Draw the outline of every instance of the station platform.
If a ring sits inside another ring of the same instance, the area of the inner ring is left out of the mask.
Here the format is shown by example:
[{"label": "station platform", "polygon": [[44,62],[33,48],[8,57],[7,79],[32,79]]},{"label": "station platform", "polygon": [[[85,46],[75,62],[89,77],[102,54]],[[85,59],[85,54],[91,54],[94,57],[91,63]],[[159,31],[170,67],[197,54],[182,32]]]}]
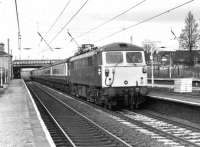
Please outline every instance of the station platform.
[{"label": "station platform", "polygon": [[187,93],[180,93],[174,92],[174,85],[162,84],[155,84],[154,83],[153,88],[151,84],[148,84],[149,91],[148,96],[152,98],[163,100],[175,102],[184,104],[196,106],[200,106],[200,87],[192,87],[192,92]]},{"label": "station platform", "polygon": [[55,146],[45,126],[35,105],[25,84],[22,79],[16,79],[18,80],[14,80],[10,81],[8,85],[4,88],[0,88],[0,146],[2,147],[6,146],[9,147],[14,147],[12,146],[19,147],[25,146],[28,147],[44,147]]}]

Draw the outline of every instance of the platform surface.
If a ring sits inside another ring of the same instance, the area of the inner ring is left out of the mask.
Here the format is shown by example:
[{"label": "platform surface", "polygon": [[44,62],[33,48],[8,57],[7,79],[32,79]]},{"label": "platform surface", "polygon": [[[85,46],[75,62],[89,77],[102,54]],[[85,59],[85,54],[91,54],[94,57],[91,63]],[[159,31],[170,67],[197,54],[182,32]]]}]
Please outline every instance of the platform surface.
[{"label": "platform surface", "polygon": [[0,147],[47,147],[52,146],[47,134],[45,132],[44,128],[42,128],[41,121],[38,116],[36,112],[37,111],[34,106],[32,102],[31,98],[22,80],[18,79],[19,80],[14,80],[10,81],[7,87],[3,89],[1,87],[0,92]]},{"label": "platform surface", "polygon": [[200,87],[192,87],[192,92],[188,93],[180,93],[174,92],[174,85],[160,84],[154,84],[153,88],[151,84],[148,84],[149,90],[150,88],[148,95],[149,96],[153,98],[164,100],[176,102],[186,104],[198,106],[200,106]]}]

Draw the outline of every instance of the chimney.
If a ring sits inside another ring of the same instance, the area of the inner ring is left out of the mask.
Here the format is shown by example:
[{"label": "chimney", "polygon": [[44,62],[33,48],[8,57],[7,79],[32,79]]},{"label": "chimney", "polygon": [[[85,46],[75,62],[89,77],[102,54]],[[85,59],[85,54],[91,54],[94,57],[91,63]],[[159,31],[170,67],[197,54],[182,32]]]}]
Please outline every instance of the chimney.
[{"label": "chimney", "polygon": [[4,43],[0,43],[0,51],[3,51],[4,53]]}]

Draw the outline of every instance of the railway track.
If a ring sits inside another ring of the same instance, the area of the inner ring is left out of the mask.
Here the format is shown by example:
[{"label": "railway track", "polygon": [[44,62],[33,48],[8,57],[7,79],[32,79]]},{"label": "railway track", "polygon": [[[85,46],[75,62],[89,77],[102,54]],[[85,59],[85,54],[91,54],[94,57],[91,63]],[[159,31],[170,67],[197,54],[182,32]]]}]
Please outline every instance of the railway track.
[{"label": "railway track", "polygon": [[[197,128],[193,128],[192,126],[188,126],[175,122],[168,120],[165,119],[161,117],[148,115],[144,113],[143,114],[126,110],[115,112],[110,111],[106,110],[106,113],[110,113],[107,115],[109,115],[114,119],[123,125],[124,125],[138,132],[140,132],[165,145],[176,147],[185,147],[183,146],[190,147],[199,147],[200,145],[200,130]],[[60,97],[62,99],[60,94],[47,88],[44,89],[49,93],[54,94],[56,97]],[[96,109],[101,109],[101,111],[105,111],[103,107],[102,109],[96,106]],[[92,103],[92,107],[95,107]],[[116,135],[119,136],[121,135]]]},{"label": "railway track", "polygon": [[65,135],[65,134],[61,128],[59,126],[56,121],[52,116],[51,114],[43,103],[39,98],[37,94],[35,94],[34,87],[33,89],[32,85],[26,83],[32,95],[37,106],[41,116],[43,120],[44,121],[47,128],[56,146],[60,147],[65,146],[69,147],[73,147],[73,146],[70,141]]},{"label": "railway track", "polygon": [[56,146],[70,146],[77,147],[75,146],[88,147],[122,147],[131,147],[131,145],[127,143],[118,137],[114,135],[97,124],[85,116],[84,116],[77,111],[73,108],[59,100],[55,98],[55,96],[45,91],[40,87],[34,85],[34,84],[30,83],[29,82],[28,87],[33,95],[34,98],[37,98],[38,103],[40,102],[43,107],[39,109],[43,109],[42,114],[45,109],[48,114],[49,115],[44,117],[50,117],[47,122],[45,122],[47,126],[47,128],[50,128],[50,134],[56,137],[53,137],[54,143],[55,141]]},{"label": "railway track", "polygon": [[168,120],[165,118],[155,115],[152,117],[148,115],[138,113],[126,110],[125,110],[117,112],[119,113],[125,117],[129,122],[135,122],[133,123],[137,125],[129,125],[138,129],[137,130],[144,132],[146,132],[144,133],[151,136],[151,137],[161,141],[167,144],[171,144],[173,146],[187,146],[200,147],[200,130],[194,127],[194,128],[190,126],[184,125],[177,122],[173,122],[172,120]]}]

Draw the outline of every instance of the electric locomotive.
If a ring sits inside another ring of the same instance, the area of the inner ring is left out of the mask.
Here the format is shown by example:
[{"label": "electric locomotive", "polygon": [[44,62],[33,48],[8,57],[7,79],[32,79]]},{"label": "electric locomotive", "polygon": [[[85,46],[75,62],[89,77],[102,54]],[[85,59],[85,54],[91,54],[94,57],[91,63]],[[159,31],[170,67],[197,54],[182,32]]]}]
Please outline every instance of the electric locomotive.
[{"label": "electric locomotive", "polygon": [[121,105],[123,106],[138,107],[138,105],[144,102],[144,97],[147,93],[147,79],[146,64],[145,60],[144,51],[141,47],[134,45],[126,43],[112,43],[99,48],[92,47],[91,45],[90,49],[86,48],[86,51],[84,51],[85,47],[84,45],[82,50],[74,56],[69,59],[69,68],[68,66],[69,74],[69,82],[71,94],[78,96],[85,97],[89,101],[97,103],[95,104],[103,105],[111,110],[115,106]]},{"label": "electric locomotive", "polygon": [[147,81],[146,64],[145,60],[144,51],[141,47],[134,45],[126,43],[113,43],[97,48],[92,45],[88,44],[83,45],[79,50],[74,56],[60,62],[32,71],[32,79],[41,83],[58,89],[63,90],[77,97],[83,97],[87,99],[87,101],[93,102],[99,105],[103,105],[111,110],[115,106],[121,106],[138,107],[138,105],[144,102],[144,97],[147,93]]}]

